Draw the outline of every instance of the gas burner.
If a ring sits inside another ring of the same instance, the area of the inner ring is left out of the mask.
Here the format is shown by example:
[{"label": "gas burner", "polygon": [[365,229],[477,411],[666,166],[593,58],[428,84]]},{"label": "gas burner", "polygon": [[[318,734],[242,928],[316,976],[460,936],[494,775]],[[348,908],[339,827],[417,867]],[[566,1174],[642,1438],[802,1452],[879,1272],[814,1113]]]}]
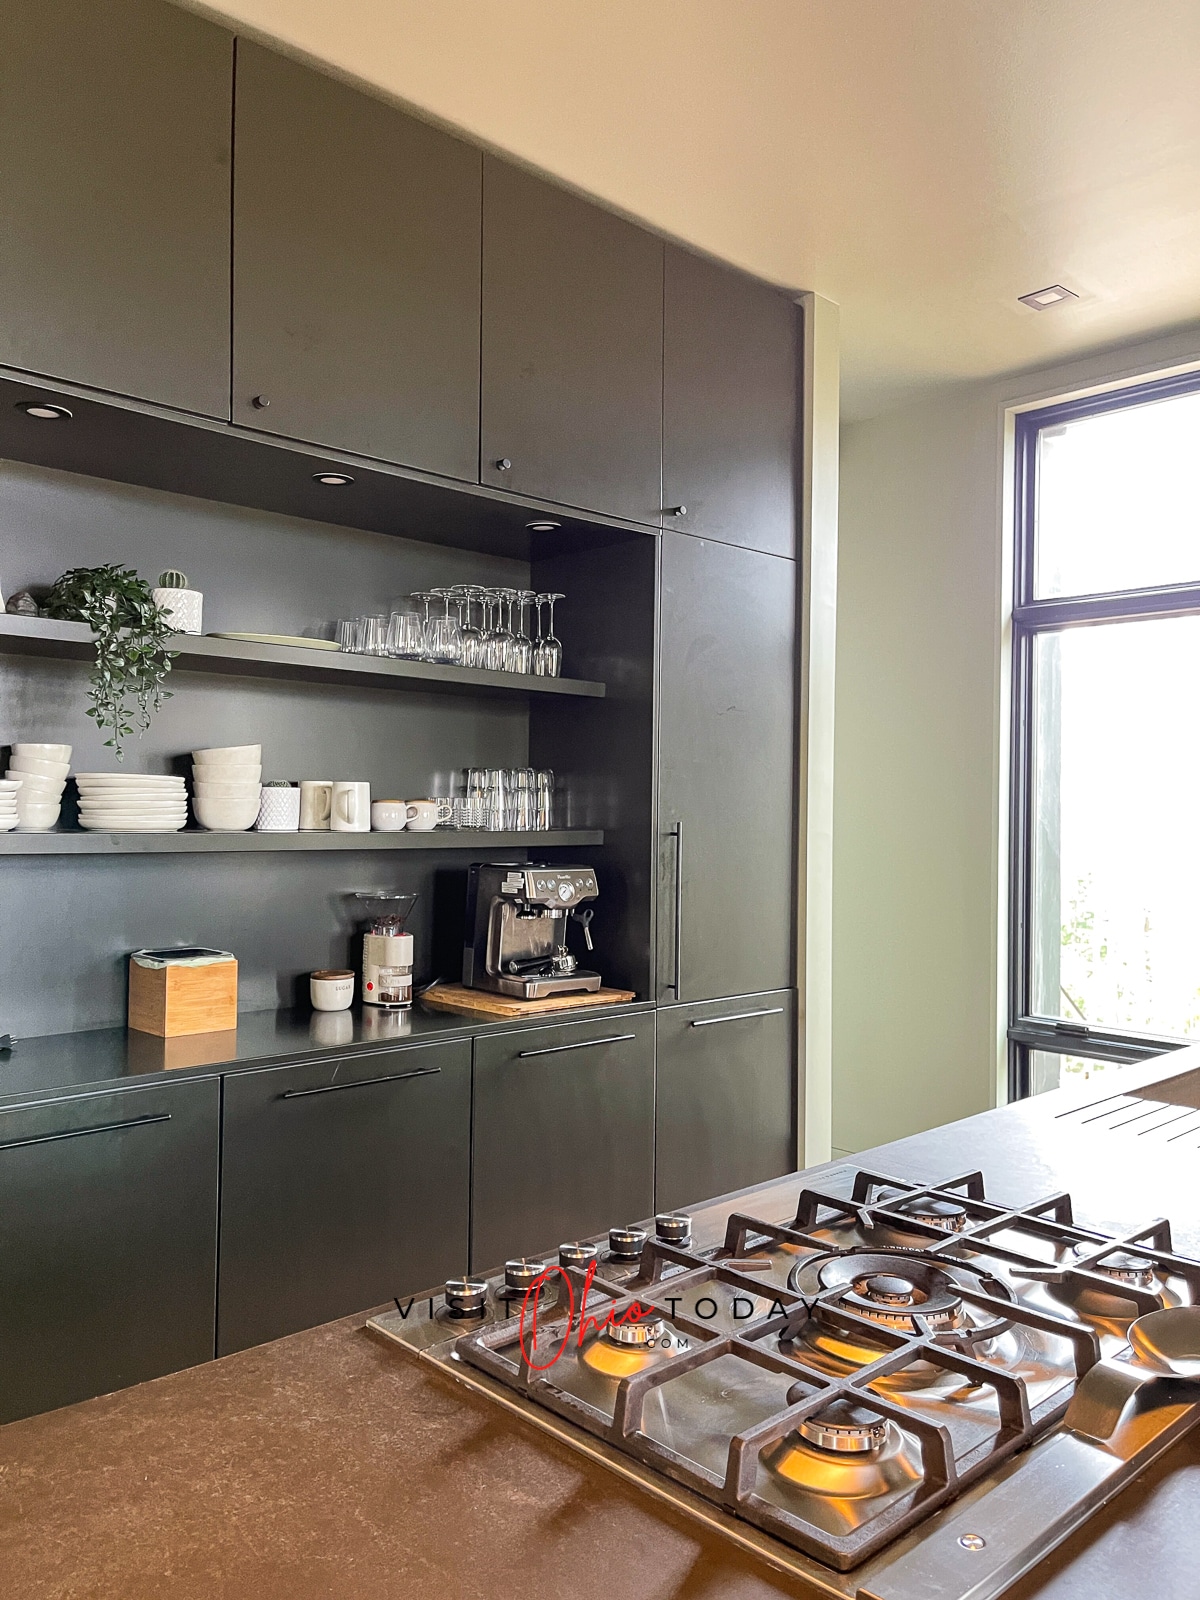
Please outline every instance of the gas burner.
[{"label": "gas burner", "polygon": [[641,1349],[656,1346],[668,1337],[666,1320],[651,1311],[642,1315],[619,1322],[613,1321],[605,1328],[605,1336],[614,1343],[625,1347]]},{"label": "gas burner", "polygon": [[888,1424],[886,1419],[862,1406],[843,1400],[836,1400],[821,1411],[802,1420],[798,1430],[801,1437],[817,1448],[839,1454],[863,1454],[881,1447],[888,1438]]},{"label": "gas burner", "polygon": [[1154,1284],[1153,1264],[1148,1258],[1124,1251],[1118,1251],[1095,1263],[1094,1270],[1119,1282],[1146,1289],[1152,1288]]},{"label": "gas burner", "polygon": [[963,1304],[951,1273],[917,1256],[874,1254],[856,1256],[852,1253],[826,1262],[817,1275],[822,1289],[840,1291],[835,1303],[873,1322],[903,1331],[921,1332],[923,1327],[935,1331],[957,1328],[963,1320]]},{"label": "gas burner", "polygon": [[932,1197],[921,1197],[891,1204],[887,1202],[887,1208],[912,1220],[948,1233],[962,1232],[967,1226],[968,1222],[966,1208],[961,1204],[951,1200]]}]

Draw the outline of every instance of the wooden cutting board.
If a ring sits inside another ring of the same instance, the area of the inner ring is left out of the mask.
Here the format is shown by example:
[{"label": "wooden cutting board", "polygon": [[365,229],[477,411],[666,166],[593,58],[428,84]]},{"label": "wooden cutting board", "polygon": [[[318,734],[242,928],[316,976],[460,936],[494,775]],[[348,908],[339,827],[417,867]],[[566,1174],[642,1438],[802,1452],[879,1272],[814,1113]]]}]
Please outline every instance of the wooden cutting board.
[{"label": "wooden cutting board", "polygon": [[446,1011],[514,1018],[629,1002],[636,998],[635,992],[605,988],[592,992],[565,994],[534,1000],[524,1000],[447,983],[439,984],[423,993],[420,998],[425,1005]]}]

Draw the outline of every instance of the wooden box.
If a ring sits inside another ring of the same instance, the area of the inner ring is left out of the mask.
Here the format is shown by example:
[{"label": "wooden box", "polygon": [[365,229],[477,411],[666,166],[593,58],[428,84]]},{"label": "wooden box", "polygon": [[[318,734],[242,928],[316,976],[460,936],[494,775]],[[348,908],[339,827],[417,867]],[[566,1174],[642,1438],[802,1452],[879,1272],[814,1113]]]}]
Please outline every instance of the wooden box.
[{"label": "wooden box", "polygon": [[128,1025],[131,1030],[167,1037],[231,1030],[237,1027],[237,960],[230,952],[190,948],[177,950],[145,950],[132,953],[129,966]]}]

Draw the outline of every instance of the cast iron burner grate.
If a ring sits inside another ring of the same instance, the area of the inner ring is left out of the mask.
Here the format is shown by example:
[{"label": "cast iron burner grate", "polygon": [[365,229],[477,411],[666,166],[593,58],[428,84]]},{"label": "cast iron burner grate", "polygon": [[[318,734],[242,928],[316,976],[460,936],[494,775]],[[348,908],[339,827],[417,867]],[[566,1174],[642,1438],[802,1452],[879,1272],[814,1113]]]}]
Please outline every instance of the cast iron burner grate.
[{"label": "cast iron burner grate", "polygon": [[[465,1335],[454,1346],[458,1357],[617,1448],[838,1571],[850,1571],[1059,1421],[1080,1378],[1102,1357],[1099,1336],[1087,1320],[1025,1304],[1005,1278],[1057,1286],[1067,1293],[1116,1293],[1140,1315],[1164,1304],[1150,1286],[1155,1271],[1185,1284],[1191,1304],[1200,1303],[1200,1263],[1172,1253],[1169,1223],[1161,1219],[1119,1238],[1076,1227],[1066,1193],[1017,1209],[988,1202],[978,1171],[933,1187],[860,1171],[849,1199],[805,1188],[790,1226],[736,1213],[729,1218],[723,1248],[705,1253],[650,1239],[633,1278],[619,1282],[573,1268],[558,1269],[558,1293],[542,1295],[538,1316],[541,1333],[566,1325],[568,1306],[617,1321],[639,1306],[664,1324],[674,1345],[670,1356],[616,1379],[610,1412],[556,1382],[554,1368],[531,1367],[517,1318]],[[891,1495],[876,1513],[840,1533],[763,1495],[763,1473],[789,1449],[826,1450],[831,1458],[861,1460],[892,1430],[913,1443],[920,1467],[909,1492]],[[783,1406],[729,1436],[723,1472],[711,1471],[647,1430],[648,1409],[658,1396],[719,1360],[790,1381]],[[916,1371],[961,1377],[969,1394],[991,1396],[996,1424],[980,1436],[958,1430],[907,1395],[892,1399],[877,1386]],[[1024,1377],[987,1356],[990,1343],[1006,1328],[1063,1341],[1070,1352],[1062,1382],[1036,1399]],[[769,1306],[738,1331],[721,1331],[676,1309],[691,1292],[705,1286]],[[797,1341],[814,1322],[866,1344],[871,1355],[853,1370],[838,1375],[805,1361]],[[763,1255],[775,1248],[798,1256],[784,1286],[762,1280]],[[831,1240],[846,1226],[868,1237],[868,1245],[840,1250]],[[816,1270],[816,1290],[801,1292],[802,1268]],[[879,1236],[909,1241],[875,1249]]]}]

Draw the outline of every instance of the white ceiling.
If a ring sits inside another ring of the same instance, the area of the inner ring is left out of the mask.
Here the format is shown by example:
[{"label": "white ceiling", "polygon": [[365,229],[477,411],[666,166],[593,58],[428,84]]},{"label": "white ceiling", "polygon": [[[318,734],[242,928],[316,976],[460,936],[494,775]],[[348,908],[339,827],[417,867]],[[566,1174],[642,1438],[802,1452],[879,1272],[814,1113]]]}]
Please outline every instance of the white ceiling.
[{"label": "white ceiling", "polygon": [[[320,61],[697,246],[790,287],[816,290],[842,306],[843,390],[848,415],[864,416],[944,382],[998,374],[1200,318],[1200,0],[223,0],[193,7]],[[1082,298],[1042,313],[1018,305],[1015,297],[1060,281]]]}]

